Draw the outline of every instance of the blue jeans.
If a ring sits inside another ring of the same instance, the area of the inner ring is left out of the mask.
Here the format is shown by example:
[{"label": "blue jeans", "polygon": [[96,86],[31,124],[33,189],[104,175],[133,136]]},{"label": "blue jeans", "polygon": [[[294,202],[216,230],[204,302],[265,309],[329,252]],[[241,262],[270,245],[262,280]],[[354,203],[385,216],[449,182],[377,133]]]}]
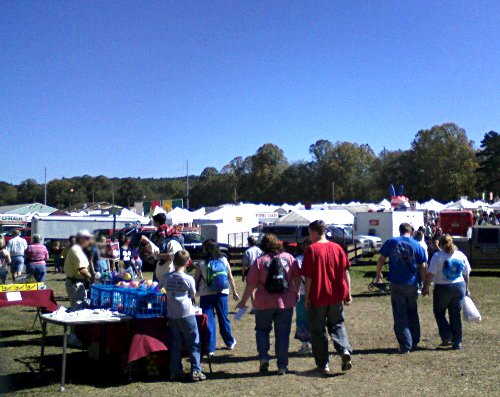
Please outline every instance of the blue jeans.
[{"label": "blue jeans", "polygon": [[38,282],[43,282],[45,281],[46,271],[46,265],[41,265],[27,264],[26,269],[27,267],[27,273],[33,275],[34,279]]},{"label": "blue jeans", "polygon": [[11,273],[16,273],[16,272],[20,273],[23,271],[24,267],[24,256],[15,256],[11,258],[10,269],[11,267]]},{"label": "blue jeans", "polygon": [[170,342],[170,368],[171,376],[179,376],[183,374],[182,359],[182,349],[184,345],[186,345],[190,354],[191,372],[196,372],[201,371],[201,344],[195,315],[179,319],[168,319]]},{"label": "blue jeans", "polygon": [[[438,327],[440,336],[443,342],[447,342],[452,341],[454,345],[462,344],[462,329],[461,312],[464,298],[466,294],[466,287],[465,282],[460,282],[451,284],[435,285],[433,293],[433,311]],[[446,310],[448,309],[449,323],[446,318]]]},{"label": "blue jeans", "polygon": [[391,286],[391,298],[394,323],[394,331],[400,347],[401,352],[408,352],[417,347],[420,340],[420,327],[417,302],[418,296],[418,285],[406,285],[393,283]]},{"label": "blue jeans", "polygon": [[209,344],[209,353],[214,353],[216,349],[216,330],[215,315],[217,315],[219,325],[220,333],[226,346],[229,347],[233,345],[235,341],[235,339],[232,334],[231,324],[229,319],[228,296],[225,294],[218,293],[218,294],[202,296],[200,298],[200,306],[204,314],[206,314],[208,318]]},{"label": "blue jeans", "polygon": [[275,344],[275,352],[277,359],[277,364],[279,369],[287,369],[289,359],[288,354],[291,328],[293,313],[293,307],[286,309],[255,310],[256,332],[256,342],[259,359],[269,361],[270,359],[269,353],[270,347],[270,334],[274,322]]}]

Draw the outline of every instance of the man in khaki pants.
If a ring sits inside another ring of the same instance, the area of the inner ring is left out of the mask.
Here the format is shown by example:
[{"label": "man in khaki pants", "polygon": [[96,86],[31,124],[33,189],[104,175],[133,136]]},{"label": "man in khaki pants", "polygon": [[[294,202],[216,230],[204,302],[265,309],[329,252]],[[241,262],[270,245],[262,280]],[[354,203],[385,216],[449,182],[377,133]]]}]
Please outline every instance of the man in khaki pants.
[{"label": "man in khaki pants", "polygon": [[[89,265],[88,259],[83,250],[89,246],[92,236],[90,232],[86,230],[81,230],[76,236],[76,244],[69,249],[65,258],[64,265],[64,272],[66,276],[65,285],[71,308],[75,309],[86,299],[86,284],[88,285],[91,281],[92,277],[88,269]],[[81,343],[73,332],[69,337],[68,342],[71,345],[78,347]]]}]

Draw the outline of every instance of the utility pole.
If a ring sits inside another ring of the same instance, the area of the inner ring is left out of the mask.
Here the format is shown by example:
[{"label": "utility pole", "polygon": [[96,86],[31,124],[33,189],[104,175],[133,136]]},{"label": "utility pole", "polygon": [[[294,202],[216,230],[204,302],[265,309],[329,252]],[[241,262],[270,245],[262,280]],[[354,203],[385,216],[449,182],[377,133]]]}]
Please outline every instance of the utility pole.
[{"label": "utility pole", "polygon": [[190,207],[189,196],[189,162],[187,159],[186,164],[186,209],[190,210],[189,209]]},{"label": "utility pole", "polygon": [[332,185],[332,199],[333,201],[331,202],[335,203],[335,183],[333,180]]},{"label": "utility pole", "polygon": [[112,181],[112,202],[113,220],[112,241],[113,242],[115,242],[116,238],[116,232],[115,234],[116,224],[116,214],[115,201],[114,188],[114,184]]},{"label": "utility pole", "polygon": [[45,167],[44,172],[44,204],[47,205],[47,167]]}]

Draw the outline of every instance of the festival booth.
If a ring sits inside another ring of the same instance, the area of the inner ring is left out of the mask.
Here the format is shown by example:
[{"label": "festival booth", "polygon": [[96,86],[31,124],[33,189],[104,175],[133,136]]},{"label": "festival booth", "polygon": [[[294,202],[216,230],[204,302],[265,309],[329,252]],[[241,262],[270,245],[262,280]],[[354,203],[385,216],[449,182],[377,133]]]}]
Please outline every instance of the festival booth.
[{"label": "festival booth", "polygon": [[446,210],[451,210],[478,209],[479,205],[464,198],[462,198],[447,207],[446,206]]},{"label": "festival booth", "polygon": [[[87,308],[68,311],[64,308],[50,307],[52,313],[46,313],[39,316],[42,323],[42,335],[40,365],[40,373],[44,370],[45,341],[47,333],[47,323],[63,327],[63,345],[61,375],[61,390],[65,389],[68,334],[72,327],[84,346],[89,347],[89,354],[98,350],[98,359],[102,359],[104,354],[114,354],[119,356],[125,372],[131,374],[131,369],[140,366],[145,366],[144,361],[138,361],[147,358],[156,353],[169,352],[169,332],[168,321],[166,317],[166,298],[165,291],[160,289],[157,283],[144,280],[140,282],[131,281],[127,283],[127,273],[110,273],[107,277],[102,276],[100,284],[93,284],[90,289],[90,297]],[[211,372],[211,363],[208,354],[208,341],[209,337],[207,316],[197,309],[196,316],[201,342],[201,352],[208,357],[209,366]],[[167,367],[169,361],[166,359],[161,362]]]},{"label": "festival booth", "polygon": [[271,206],[248,204],[241,204],[239,205],[226,205],[221,207],[215,211],[193,220],[193,223],[201,226],[201,234],[207,239],[213,239],[219,243],[223,243],[235,247],[241,247],[246,245],[247,238],[252,234],[254,229],[258,228],[261,220],[275,220],[279,217],[274,211],[278,208],[275,206]]},{"label": "festival booth", "polygon": [[168,212],[166,216],[168,224],[173,226],[178,225],[185,225],[185,224],[189,225],[193,224],[194,214],[188,210],[179,207],[175,207],[172,211]]},{"label": "festival booth", "polygon": [[348,211],[344,209],[332,210],[316,210],[296,210],[291,212],[284,216],[274,223],[274,225],[293,225],[306,226],[316,220],[322,220],[328,225],[352,225],[354,222],[354,216]]},{"label": "festival booth", "polygon": [[418,209],[426,211],[430,211],[439,212],[445,209],[447,204],[443,204],[433,199],[430,200],[421,204],[420,205]]}]

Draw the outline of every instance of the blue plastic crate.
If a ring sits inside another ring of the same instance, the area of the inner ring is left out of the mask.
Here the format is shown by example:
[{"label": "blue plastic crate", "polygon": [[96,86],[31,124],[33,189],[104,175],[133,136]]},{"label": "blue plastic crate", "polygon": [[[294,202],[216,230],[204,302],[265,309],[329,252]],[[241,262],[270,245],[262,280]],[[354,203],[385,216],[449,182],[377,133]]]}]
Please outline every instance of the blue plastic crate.
[{"label": "blue plastic crate", "polygon": [[91,306],[95,307],[99,307],[100,292],[101,290],[102,285],[98,284],[92,284],[90,288],[90,302]]},{"label": "blue plastic crate", "polygon": [[165,308],[165,295],[157,292],[151,292],[138,289],[129,289],[123,294],[124,301],[123,306],[125,314],[138,318],[150,318],[162,316],[166,315]]},{"label": "blue plastic crate", "polygon": [[91,305],[95,307],[102,308],[112,308],[113,304],[113,293],[115,288],[114,286],[98,284],[92,285],[90,290],[91,292]]}]

